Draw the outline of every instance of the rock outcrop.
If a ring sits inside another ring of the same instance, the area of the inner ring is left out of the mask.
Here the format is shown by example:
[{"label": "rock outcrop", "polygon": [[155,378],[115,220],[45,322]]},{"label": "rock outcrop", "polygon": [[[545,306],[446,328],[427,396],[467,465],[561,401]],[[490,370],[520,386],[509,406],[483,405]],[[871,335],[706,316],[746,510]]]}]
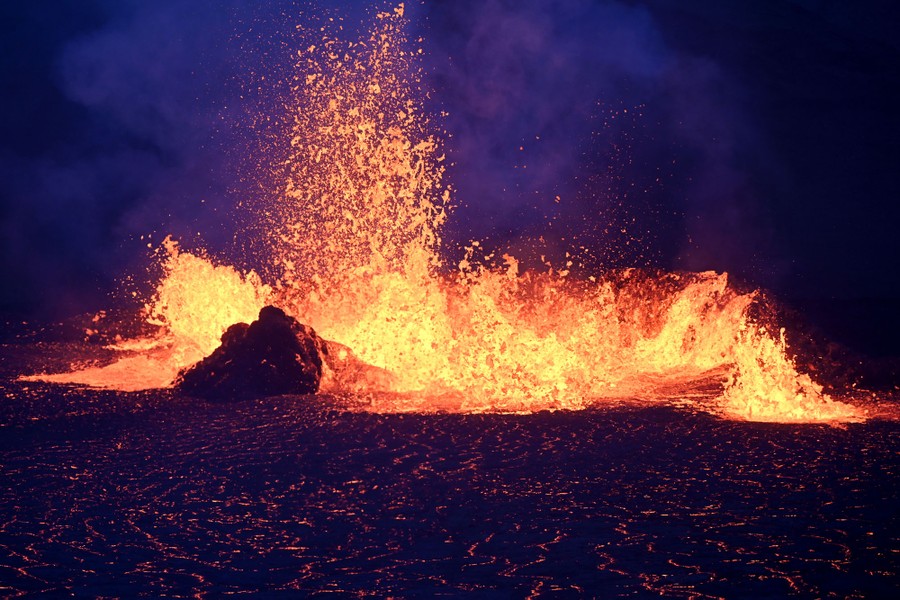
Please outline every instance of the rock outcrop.
[{"label": "rock outcrop", "polygon": [[222,336],[222,343],[211,355],[180,373],[175,388],[186,395],[212,400],[231,400],[287,394],[313,394],[318,392],[323,372],[323,356],[327,355],[326,344],[311,327],[302,324],[276,307],[267,306],[261,309],[258,319],[250,324],[238,323],[228,328]]}]

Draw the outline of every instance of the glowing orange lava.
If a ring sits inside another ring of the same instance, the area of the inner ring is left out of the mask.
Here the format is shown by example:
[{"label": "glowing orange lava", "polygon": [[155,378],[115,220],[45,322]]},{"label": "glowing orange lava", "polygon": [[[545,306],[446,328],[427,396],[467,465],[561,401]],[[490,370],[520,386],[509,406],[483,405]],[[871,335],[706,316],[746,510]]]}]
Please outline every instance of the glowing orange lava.
[{"label": "glowing orange lava", "polygon": [[164,244],[163,275],[152,299],[144,308],[144,318],[148,323],[159,327],[158,333],[151,337],[121,341],[112,347],[125,355],[108,366],[83,368],[70,373],[43,375],[30,378],[60,383],[70,383],[127,391],[169,387],[181,369],[193,364],[212,352],[219,344],[220,337],[229,324],[252,321],[271,296],[272,290],[254,273],[242,274],[229,266],[215,266],[209,259],[180,251],[176,242],[167,237]]},{"label": "glowing orange lava", "polygon": [[864,410],[829,398],[807,375],[798,372],[787,351],[783,334],[752,322],[747,313],[758,297],[729,288],[727,274],[704,273],[651,276],[639,271],[615,272],[578,283],[558,273],[519,273],[515,258],[508,257],[505,271],[477,266],[477,241],[451,275],[440,274],[440,231],[449,211],[450,191],[442,182],[444,157],[413,92],[420,86],[415,54],[404,34],[403,4],[393,12],[378,14],[373,34],[356,44],[325,36],[301,51],[292,105],[296,106],[284,187],[277,200],[259,211],[282,277],[268,287],[259,278],[184,252],[168,241],[164,276],[146,310],[147,320],[160,326],[159,336],[120,345],[132,354],[111,365],[41,378],[125,390],[170,386],[177,372],[212,351],[227,325],[252,320],[263,303],[274,303],[313,327],[323,338],[344,344],[363,362],[391,373],[370,385],[372,411],[430,410],[530,412],[548,409],[579,409],[614,400],[670,401],[673,397],[728,418],[786,422],[857,421],[865,418]]}]

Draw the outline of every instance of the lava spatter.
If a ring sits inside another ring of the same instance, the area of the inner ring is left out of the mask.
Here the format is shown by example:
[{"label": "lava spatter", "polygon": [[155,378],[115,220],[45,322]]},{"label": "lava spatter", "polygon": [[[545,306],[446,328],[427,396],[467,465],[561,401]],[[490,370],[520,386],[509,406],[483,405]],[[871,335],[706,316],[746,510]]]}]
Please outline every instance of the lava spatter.
[{"label": "lava spatter", "polygon": [[[391,373],[391,394],[379,394],[371,409],[390,412],[431,410],[529,412],[551,409],[579,409],[625,398],[651,402],[703,396],[695,405],[728,418],[767,421],[854,421],[866,418],[862,410],[830,398],[790,360],[783,335],[750,319],[748,312],[759,296],[733,290],[725,273],[651,274],[629,270],[602,274],[581,283],[558,273],[519,273],[515,258],[507,257],[507,269],[489,269],[466,257],[451,276],[442,267],[440,233],[452,205],[440,142],[423,111],[418,52],[405,36],[402,4],[396,11],[379,13],[370,36],[355,43],[326,35],[302,44],[291,99],[293,123],[286,135],[288,161],[279,166],[285,180],[275,199],[258,210],[266,243],[270,245],[280,277],[273,285],[169,246],[163,277],[146,317],[161,328],[157,337],[121,346],[138,352],[111,365],[41,378],[126,390],[170,385],[177,371],[210,353],[229,324],[252,319],[263,303],[273,303],[315,329],[323,338],[348,346],[363,362]],[[697,394],[713,378],[715,390]]]},{"label": "lava spatter", "polygon": [[147,323],[157,328],[155,334],[146,337],[121,341],[110,347],[122,353],[122,357],[109,365],[81,368],[68,373],[38,375],[30,379],[86,385],[99,388],[133,391],[171,386],[180,370],[197,362],[212,352],[219,344],[219,339],[227,326],[236,322],[250,322],[267,302],[273,291],[253,272],[243,274],[228,265],[214,265],[211,259],[182,251],[174,240],[166,237],[162,250],[162,275],[151,300],[143,308],[143,317]]}]

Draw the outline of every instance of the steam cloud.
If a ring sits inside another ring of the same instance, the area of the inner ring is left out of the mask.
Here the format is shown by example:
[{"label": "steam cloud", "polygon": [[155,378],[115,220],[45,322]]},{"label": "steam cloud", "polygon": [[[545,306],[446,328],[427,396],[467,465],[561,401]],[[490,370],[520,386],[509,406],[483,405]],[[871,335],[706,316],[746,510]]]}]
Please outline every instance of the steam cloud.
[{"label": "steam cloud", "polygon": [[721,71],[713,60],[673,49],[648,8],[618,1],[452,2],[427,11],[435,29],[431,54],[435,63],[437,98],[449,108],[450,145],[459,167],[454,180],[467,211],[459,236],[501,236],[501,244],[519,237],[567,238],[567,245],[605,246],[607,250],[598,257],[601,266],[659,266],[693,269],[745,269],[748,257],[769,251],[764,215],[755,214],[737,148],[756,153],[762,143],[730,96],[740,93],[741,83]]}]

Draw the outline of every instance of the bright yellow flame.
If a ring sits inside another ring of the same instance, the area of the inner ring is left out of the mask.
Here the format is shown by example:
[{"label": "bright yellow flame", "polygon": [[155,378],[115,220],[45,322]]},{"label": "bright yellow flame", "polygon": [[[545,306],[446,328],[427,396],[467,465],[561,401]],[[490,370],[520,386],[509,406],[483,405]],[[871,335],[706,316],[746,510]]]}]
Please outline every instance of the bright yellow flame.
[{"label": "bright yellow flame", "polygon": [[152,300],[144,309],[146,321],[159,327],[157,334],[151,337],[124,341],[113,347],[127,355],[107,366],[82,368],[69,373],[36,376],[27,378],[62,383],[71,383],[127,391],[167,387],[171,385],[180,370],[197,362],[215,349],[224,330],[234,322],[251,322],[269,299],[271,291],[254,272],[243,275],[230,266],[214,266],[210,260],[180,251],[176,242],[167,237],[164,243],[163,275]]},{"label": "bright yellow flame", "polygon": [[519,273],[517,260],[505,254],[506,271],[477,268],[468,254],[453,277],[438,275],[440,232],[451,198],[441,181],[443,156],[412,93],[419,79],[404,37],[402,7],[395,12],[379,14],[376,29],[365,42],[347,44],[327,37],[303,53],[294,90],[296,109],[285,185],[280,200],[262,211],[283,275],[273,290],[256,278],[181,251],[170,241],[164,277],[146,314],[162,331],[145,352],[105,368],[57,376],[52,379],[123,389],[168,385],[177,371],[212,351],[228,324],[251,321],[265,302],[277,304],[328,339],[348,346],[364,363],[387,370],[392,376],[366,379],[370,388],[389,391],[372,402],[375,410],[528,411],[581,408],[612,399],[664,400],[706,386],[711,378],[722,383],[702,407],[729,418],[770,421],[850,421],[864,419],[863,410],[831,399],[788,358],[784,339],[749,321],[748,310],[758,297],[730,289],[726,274],[706,273],[652,277],[636,271],[613,273],[591,284],[574,282],[560,274]]}]

